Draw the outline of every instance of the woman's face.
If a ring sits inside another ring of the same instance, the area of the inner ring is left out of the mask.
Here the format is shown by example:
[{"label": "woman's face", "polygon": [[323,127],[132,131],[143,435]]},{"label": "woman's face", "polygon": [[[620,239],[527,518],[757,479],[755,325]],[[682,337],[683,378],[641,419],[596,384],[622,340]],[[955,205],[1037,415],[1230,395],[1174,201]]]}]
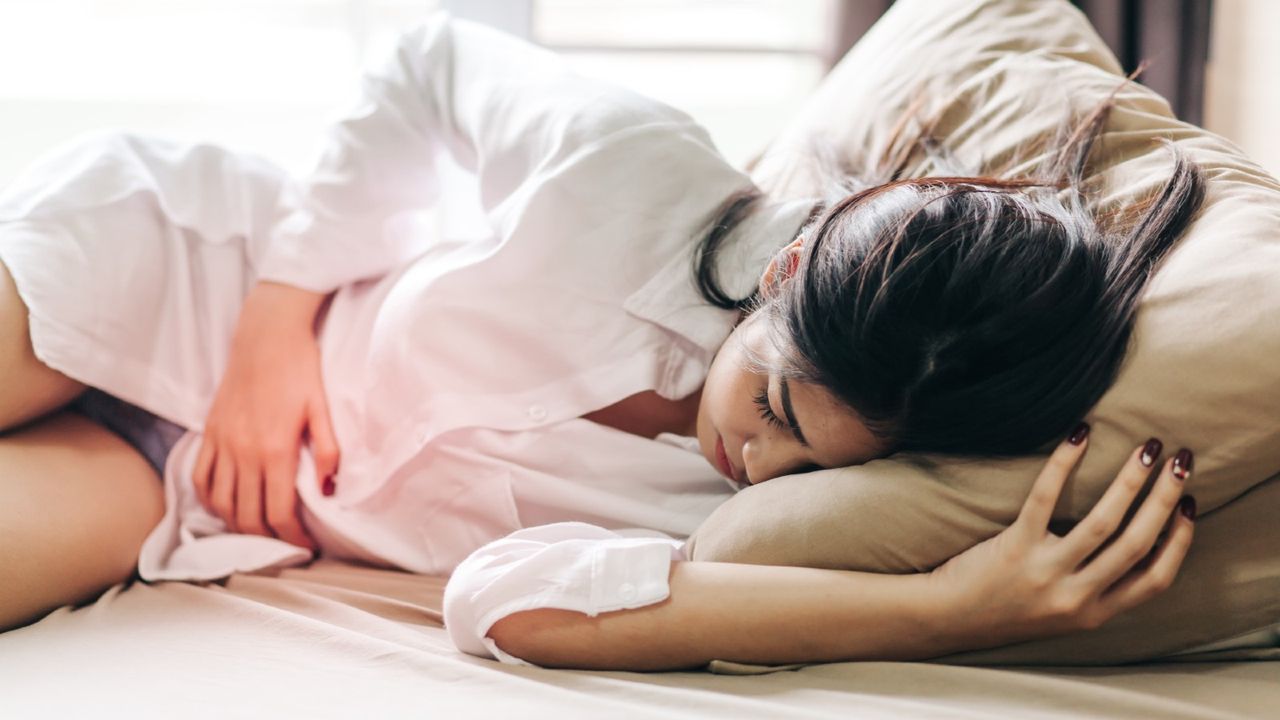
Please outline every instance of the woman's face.
[{"label": "woman's face", "polygon": [[[783,383],[779,376],[767,376],[746,371],[744,345],[766,360],[773,360],[777,354],[767,339],[761,313],[756,313],[738,324],[715,356],[701,393],[697,418],[697,436],[704,456],[716,469],[722,469],[716,447],[720,441],[732,471],[726,474],[745,487],[784,475],[859,464],[883,455],[883,449],[856,414],[842,407],[823,387],[792,381]],[[776,269],[771,263],[764,280]],[[764,411],[757,401],[762,401],[769,411]],[[785,248],[779,259],[787,260]]]}]

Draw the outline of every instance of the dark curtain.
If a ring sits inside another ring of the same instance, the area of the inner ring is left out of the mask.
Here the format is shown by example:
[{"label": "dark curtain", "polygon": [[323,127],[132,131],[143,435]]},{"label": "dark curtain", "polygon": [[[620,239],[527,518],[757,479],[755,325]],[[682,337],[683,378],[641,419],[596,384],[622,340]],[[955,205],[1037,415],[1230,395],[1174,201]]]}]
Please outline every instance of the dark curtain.
[{"label": "dark curtain", "polygon": [[1180,119],[1198,125],[1202,123],[1205,67],[1208,57],[1212,0],[1072,0],[1086,14],[1100,35],[1109,45],[1126,71],[1132,71],[1144,60],[1150,61],[1140,80],[1167,99]]},{"label": "dark curtain", "polygon": [[[1202,123],[1205,67],[1208,56],[1212,0],[1072,0],[1086,15],[1127,71],[1132,71],[1144,59],[1150,62],[1140,81],[1167,98],[1178,118],[1197,125]],[[889,6],[893,0],[836,0],[835,22],[826,54],[828,67],[833,66]]]},{"label": "dark curtain", "polygon": [[824,58],[828,69],[834,66],[854,44],[879,18],[892,4],[894,0],[834,0],[835,4],[834,20]]}]

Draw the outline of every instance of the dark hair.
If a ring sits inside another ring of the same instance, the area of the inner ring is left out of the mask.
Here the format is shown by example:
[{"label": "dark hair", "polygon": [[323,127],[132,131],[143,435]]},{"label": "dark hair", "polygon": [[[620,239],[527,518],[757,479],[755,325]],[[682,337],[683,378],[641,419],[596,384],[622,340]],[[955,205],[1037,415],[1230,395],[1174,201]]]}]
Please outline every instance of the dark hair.
[{"label": "dark hair", "polygon": [[[805,244],[794,281],[777,284],[767,300],[760,287],[741,301],[728,298],[714,281],[712,262],[724,237],[763,197],[752,188],[730,199],[698,249],[694,271],[704,298],[721,308],[764,314],[770,339],[780,352],[774,364],[748,353],[752,369],[819,385],[858,415],[890,452],[913,451],[975,456],[1000,456],[1030,453],[1066,435],[1112,384],[1124,357],[1142,290],[1203,201],[1205,181],[1201,170],[1170,142],[1173,174],[1153,197],[1119,215],[1101,216],[1086,200],[1086,162],[1114,102],[1115,92],[1082,118],[1064,123],[1040,169],[1023,178],[971,177],[954,171],[955,160],[925,126],[908,139],[901,122],[878,165],[861,177],[844,166],[838,202],[818,204],[816,216],[799,230]],[[903,178],[903,168],[923,151],[947,176]]]}]

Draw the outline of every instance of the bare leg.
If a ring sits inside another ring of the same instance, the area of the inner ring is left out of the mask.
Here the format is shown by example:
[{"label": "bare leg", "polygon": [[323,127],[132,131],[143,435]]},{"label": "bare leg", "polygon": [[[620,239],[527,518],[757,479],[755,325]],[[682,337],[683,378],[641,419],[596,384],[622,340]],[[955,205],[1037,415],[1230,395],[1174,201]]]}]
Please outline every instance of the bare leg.
[{"label": "bare leg", "polygon": [[66,405],[77,397],[86,389],[85,385],[45,365],[36,358],[29,335],[28,309],[18,294],[11,275],[4,263],[0,261],[0,432],[4,432]]},{"label": "bare leg", "polygon": [[163,485],[152,467],[139,452],[109,430],[77,414],[60,409],[83,392],[86,386],[44,365],[35,357],[29,333],[28,309],[19,296],[8,268],[0,261],[0,631],[33,622],[61,605],[92,600],[108,587],[131,578],[142,541],[163,515]]},{"label": "bare leg", "polygon": [[154,469],[137,450],[107,429],[73,412],[59,411],[0,437],[0,632],[34,622],[59,606],[92,601],[108,588],[132,578],[142,543],[164,514],[163,484]]}]

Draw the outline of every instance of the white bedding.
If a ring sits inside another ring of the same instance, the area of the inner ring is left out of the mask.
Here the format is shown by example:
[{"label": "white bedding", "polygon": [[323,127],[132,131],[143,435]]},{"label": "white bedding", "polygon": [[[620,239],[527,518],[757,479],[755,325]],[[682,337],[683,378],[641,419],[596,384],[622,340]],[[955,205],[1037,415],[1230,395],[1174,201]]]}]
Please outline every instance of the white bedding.
[{"label": "white bedding", "polygon": [[440,623],[440,601],[445,579],[321,560],[310,566],[267,574],[234,574],[224,584],[160,583],[115,586],[91,606],[60,609],[36,624],[0,635],[0,718],[163,717],[440,718],[780,718],[1267,718],[1280,706],[1280,647],[1274,661],[1152,664],[1104,668],[979,668],[891,662],[835,663],[761,675],[735,676],[706,672],[648,673],[571,671],[512,666],[465,655],[454,649]]}]

